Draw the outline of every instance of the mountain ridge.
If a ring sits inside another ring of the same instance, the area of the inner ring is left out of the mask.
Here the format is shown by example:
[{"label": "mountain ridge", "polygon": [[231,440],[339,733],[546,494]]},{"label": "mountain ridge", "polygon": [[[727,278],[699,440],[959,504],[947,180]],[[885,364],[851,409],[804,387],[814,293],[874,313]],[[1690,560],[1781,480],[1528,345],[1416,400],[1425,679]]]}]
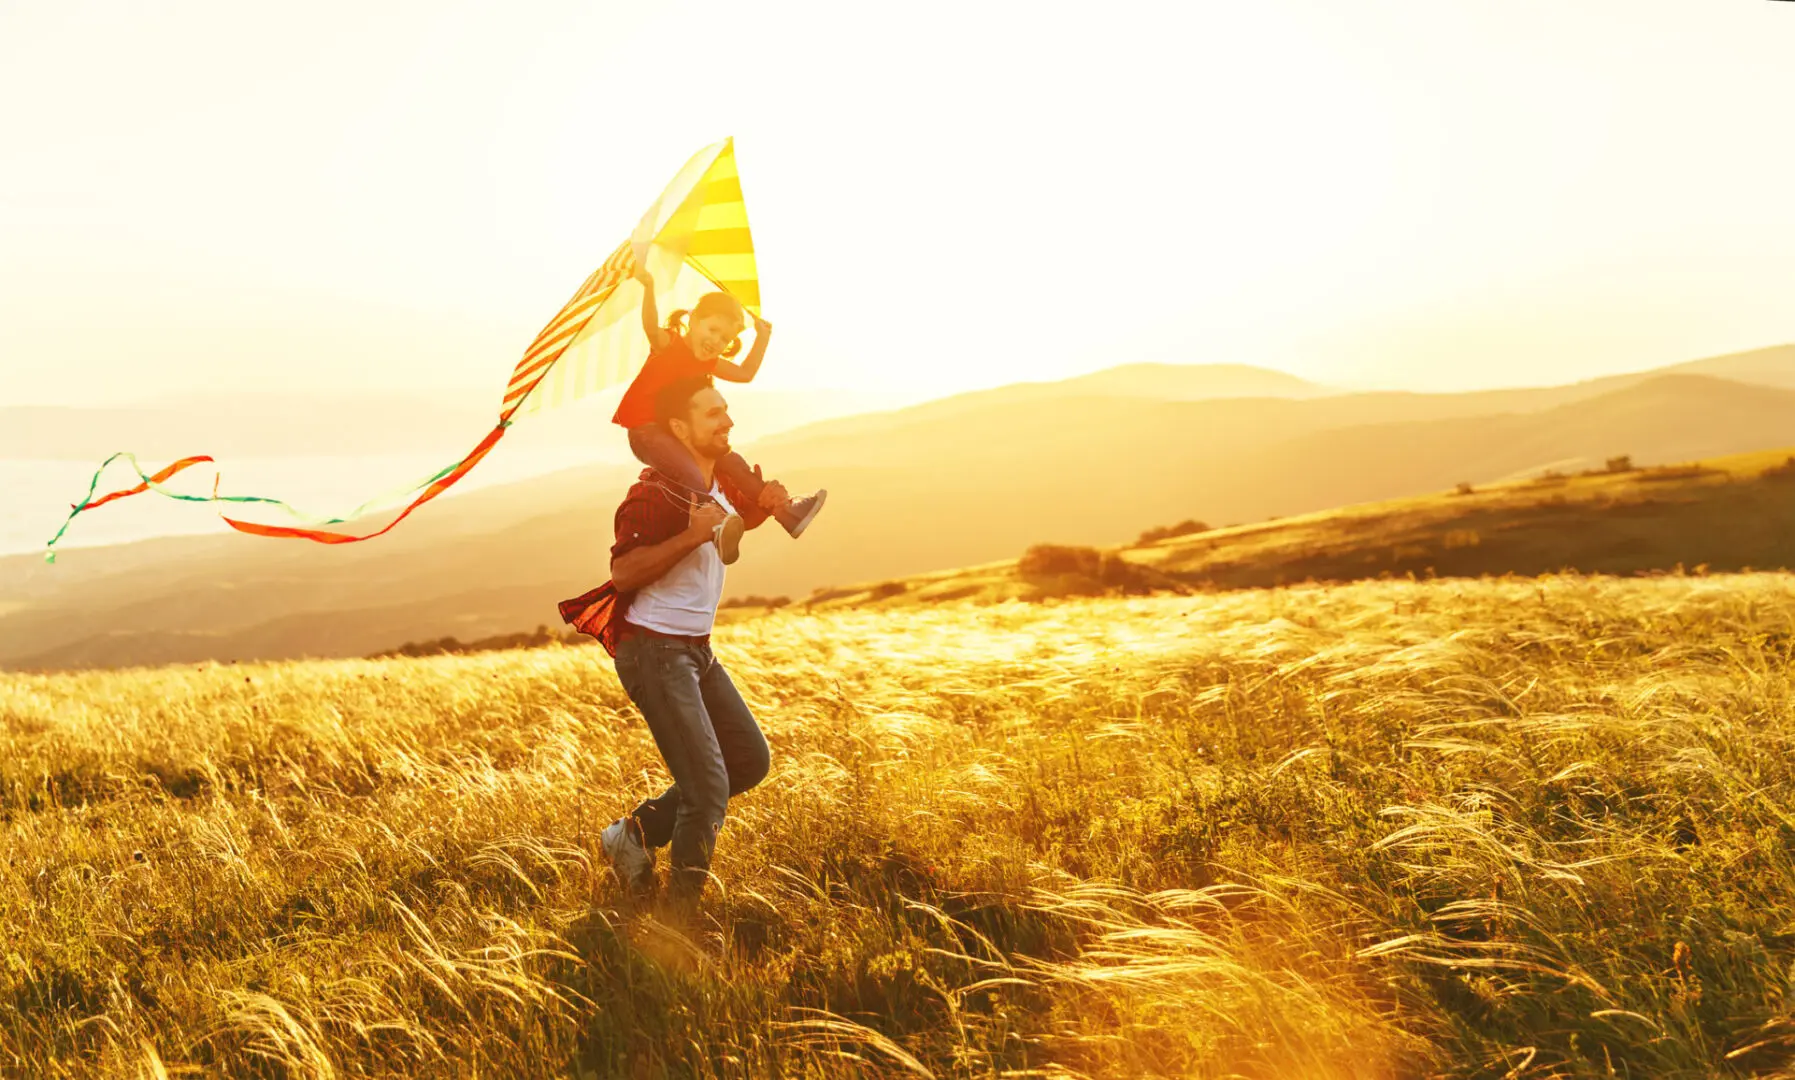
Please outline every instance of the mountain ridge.
[{"label": "mountain ridge", "polygon": [[[1342,394],[1307,398],[1165,401],[1111,396],[999,398],[970,413],[909,417],[899,435],[875,431],[857,442],[838,434],[749,449],[795,491],[826,483],[832,490],[831,506],[817,528],[797,545],[770,529],[751,533],[729,583],[731,594],[800,595],[815,588],[989,562],[1039,542],[1113,544],[1171,519],[1247,522],[1490,480],[1555,464],[1574,469],[1625,454],[1644,465],[1795,443],[1795,393],[1698,374],[1659,375],[1626,382],[1605,394],[1523,412],[1388,420],[1429,414],[1410,402],[1392,410],[1382,397],[1356,411]],[[503,633],[552,621],[553,602],[603,580],[615,501],[638,468],[632,465],[582,467],[441,502],[374,544],[326,548],[229,536],[167,539],[109,549],[73,549],[55,569],[28,555],[0,562],[0,666],[70,648],[92,663],[128,663],[141,650],[131,636],[172,634],[223,653],[252,638],[278,655],[357,655],[410,640]],[[393,640],[368,640],[375,625]],[[287,626],[289,637],[256,627]]]}]

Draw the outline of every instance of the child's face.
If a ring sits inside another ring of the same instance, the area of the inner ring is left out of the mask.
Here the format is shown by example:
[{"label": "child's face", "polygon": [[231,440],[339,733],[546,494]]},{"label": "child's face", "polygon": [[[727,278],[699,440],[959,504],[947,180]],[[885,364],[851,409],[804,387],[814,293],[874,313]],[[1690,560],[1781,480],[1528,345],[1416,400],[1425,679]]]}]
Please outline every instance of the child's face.
[{"label": "child's face", "polygon": [[744,326],[740,314],[718,313],[694,321],[689,330],[688,341],[694,355],[701,360],[708,360],[716,357],[743,332]]}]

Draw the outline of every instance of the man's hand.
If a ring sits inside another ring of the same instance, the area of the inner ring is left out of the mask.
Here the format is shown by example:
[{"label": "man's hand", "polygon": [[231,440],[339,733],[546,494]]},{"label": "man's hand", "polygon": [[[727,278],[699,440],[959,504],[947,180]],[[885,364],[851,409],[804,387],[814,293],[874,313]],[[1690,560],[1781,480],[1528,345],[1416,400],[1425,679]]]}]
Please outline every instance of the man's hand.
[{"label": "man's hand", "polygon": [[780,482],[775,480],[765,484],[760,493],[757,501],[761,509],[771,512],[780,509],[790,501],[790,497],[787,491]]},{"label": "man's hand", "polygon": [[728,513],[722,506],[714,502],[708,502],[695,507],[691,510],[687,530],[688,535],[700,544],[713,538],[714,530],[727,519]]},{"label": "man's hand", "polygon": [[634,548],[610,560],[613,583],[620,592],[633,592],[659,579],[693,551],[714,540],[714,531],[728,516],[727,512],[714,501],[691,507],[686,531],[651,546]]}]

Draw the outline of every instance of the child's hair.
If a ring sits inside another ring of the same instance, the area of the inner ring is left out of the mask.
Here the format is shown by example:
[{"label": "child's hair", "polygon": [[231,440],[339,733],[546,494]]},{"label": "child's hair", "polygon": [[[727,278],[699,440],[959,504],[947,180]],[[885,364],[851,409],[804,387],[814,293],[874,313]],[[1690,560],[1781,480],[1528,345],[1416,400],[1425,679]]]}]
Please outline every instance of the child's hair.
[{"label": "child's hair", "polygon": [[[729,293],[719,291],[703,295],[690,311],[676,310],[669,315],[666,328],[670,333],[683,336],[688,315],[693,322],[713,315],[730,314],[742,319],[744,315],[741,303]],[[739,352],[742,344],[739,336],[720,352],[721,359],[730,359]]]}]

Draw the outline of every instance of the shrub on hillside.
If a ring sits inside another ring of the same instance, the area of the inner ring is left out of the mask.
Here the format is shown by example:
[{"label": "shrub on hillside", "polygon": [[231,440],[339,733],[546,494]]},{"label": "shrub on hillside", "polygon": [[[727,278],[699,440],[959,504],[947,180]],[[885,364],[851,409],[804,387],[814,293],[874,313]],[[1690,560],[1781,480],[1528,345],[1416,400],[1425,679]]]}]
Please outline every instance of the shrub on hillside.
[{"label": "shrub on hillside", "polygon": [[807,610],[814,605],[840,599],[852,595],[857,591],[854,587],[819,586],[814,588],[811,594],[804,601]]},{"label": "shrub on hillside", "polygon": [[1697,463],[1689,464],[1655,466],[1641,470],[1640,480],[1649,482],[1694,479],[1720,474],[1726,471]]},{"label": "shrub on hillside", "polygon": [[527,648],[539,648],[557,644],[578,644],[583,636],[571,629],[558,633],[541,624],[532,632],[521,632],[484,638],[464,643],[452,636],[418,642],[407,642],[395,648],[368,655],[373,659],[396,657],[417,657],[450,654],[461,654]]},{"label": "shrub on hillside", "polygon": [[837,586],[818,586],[803,602],[807,610],[818,604],[855,597],[862,597],[866,600],[880,600],[903,594],[909,590],[908,582],[891,580],[869,586],[863,585]]},{"label": "shrub on hillside", "polygon": [[1039,544],[1027,549],[1018,563],[1018,571],[1024,578],[1040,578],[1067,574],[1099,578],[1103,570],[1106,554],[1092,547]]},{"label": "shrub on hillside", "polygon": [[1051,592],[1074,594],[1115,591],[1127,593],[1143,593],[1164,590],[1187,591],[1181,583],[1159,571],[1129,562],[1113,552],[1101,551],[1092,547],[1040,544],[1029,547],[1018,561],[1018,573],[1025,581]]},{"label": "shrub on hillside", "polygon": [[1137,546],[1150,544],[1160,540],[1210,531],[1208,525],[1193,519],[1187,519],[1174,525],[1153,527],[1141,533],[1136,542]]},{"label": "shrub on hillside", "polygon": [[789,597],[784,595],[769,597],[751,595],[732,597],[723,601],[718,607],[725,609],[757,607],[775,609],[789,605],[791,601]]}]

